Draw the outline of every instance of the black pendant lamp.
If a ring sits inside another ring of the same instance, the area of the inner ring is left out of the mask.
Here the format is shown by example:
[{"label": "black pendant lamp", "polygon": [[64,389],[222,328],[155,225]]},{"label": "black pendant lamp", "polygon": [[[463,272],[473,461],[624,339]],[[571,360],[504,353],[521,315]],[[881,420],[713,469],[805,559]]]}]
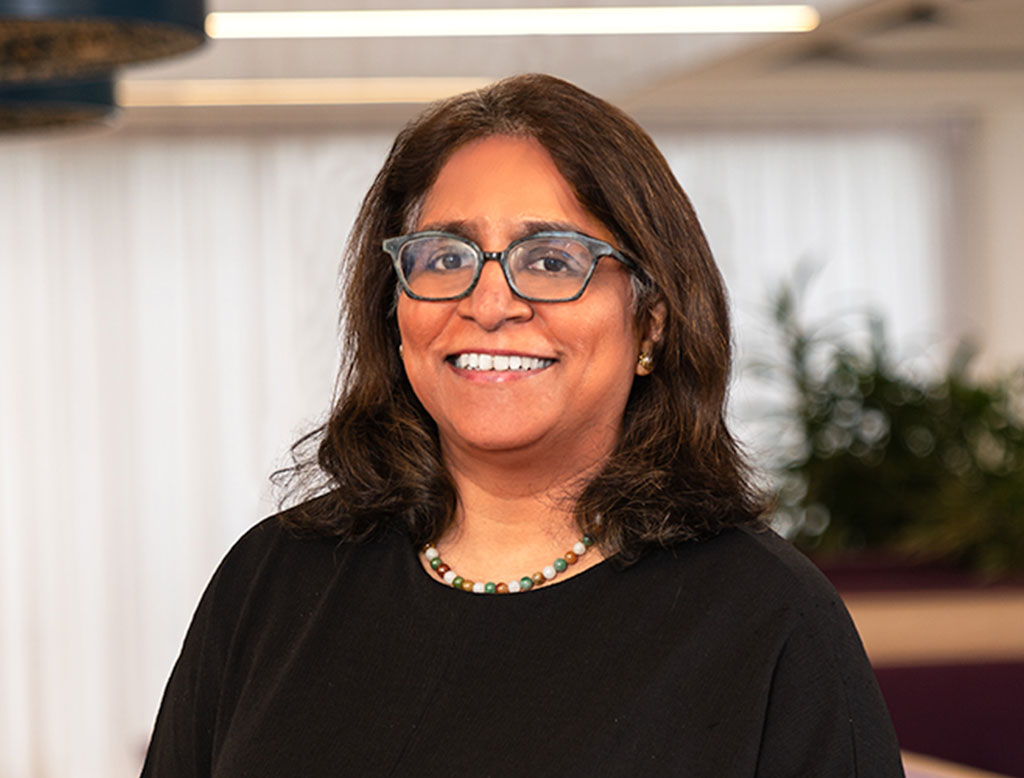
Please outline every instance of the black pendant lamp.
[{"label": "black pendant lamp", "polygon": [[111,75],[84,80],[19,84],[0,84],[0,132],[4,132],[45,128],[59,128],[71,125],[87,126],[104,123],[116,110],[114,95],[114,81]]},{"label": "black pendant lamp", "polygon": [[47,81],[107,73],[117,66],[178,54],[199,46],[205,40],[204,25],[205,16],[203,0],[0,0],[0,84]]}]

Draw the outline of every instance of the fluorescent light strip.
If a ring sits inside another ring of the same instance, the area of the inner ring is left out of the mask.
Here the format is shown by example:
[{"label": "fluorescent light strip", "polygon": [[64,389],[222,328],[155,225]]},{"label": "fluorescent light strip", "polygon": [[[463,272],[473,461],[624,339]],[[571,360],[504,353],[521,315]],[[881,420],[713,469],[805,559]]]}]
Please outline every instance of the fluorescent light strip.
[{"label": "fluorescent light strip", "polygon": [[810,5],[725,5],[721,6],[682,6],[533,8],[263,12],[213,12],[206,17],[206,31],[212,38],[225,39],[286,38],[340,38],[571,35],[788,32],[808,31],[817,27],[820,20],[817,11]]},{"label": "fluorescent light strip", "polygon": [[494,80],[489,78],[427,77],[382,78],[321,78],[153,80],[124,79],[117,84],[117,103],[129,108],[292,105],[383,104],[424,103],[486,86]]}]

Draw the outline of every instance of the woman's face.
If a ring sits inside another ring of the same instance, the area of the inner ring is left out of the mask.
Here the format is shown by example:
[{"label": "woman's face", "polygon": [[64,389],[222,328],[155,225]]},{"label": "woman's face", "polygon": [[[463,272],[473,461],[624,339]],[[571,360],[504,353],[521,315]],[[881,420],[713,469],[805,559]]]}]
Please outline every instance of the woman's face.
[{"label": "woman's face", "polygon": [[[613,258],[602,258],[584,294],[573,302],[537,303],[521,299],[510,290],[498,262],[485,262],[478,284],[469,296],[455,301],[419,301],[401,294],[397,310],[406,373],[416,394],[438,426],[445,455],[503,452],[556,456],[560,465],[587,467],[609,453],[616,442],[637,362],[638,338],[635,332],[629,271]],[[464,145],[453,154],[426,195],[415,230],[442,230],[466,236],[486,251],[502,251],[511,241],[542,230],[574,230],[616,244],[606,227],[582,207],[543,146],[531,139],[493,136]],[[472,370],[456,366],[457,357],[472,354],[500,369]],[[542,360],[540,368],[514,370],[514,360]]]}]

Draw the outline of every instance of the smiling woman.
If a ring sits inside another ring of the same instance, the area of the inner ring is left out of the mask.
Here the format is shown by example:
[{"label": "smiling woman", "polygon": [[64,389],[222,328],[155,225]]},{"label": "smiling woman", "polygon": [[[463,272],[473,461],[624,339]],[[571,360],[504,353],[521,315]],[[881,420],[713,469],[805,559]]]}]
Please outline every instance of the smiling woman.
[{"label": "smiling woman", "polygon": [[168,686],[144,770],[146,776],[527,775],[900,776],[895,739],[859,640],[836,594],[806,560],[761,524],[759,499],[722,417],[731,355],[725,290],[690,203],[646,134],[618,109],[566,83],[546,76],[522,76],[440,103],[403,130],[361,208],[345,264],[348,365],[328,424],[296,444],[296,466],[282,475],[300,502],[250,531],[224,559],[200,604]]},{"label": "smiling woman", "polygon": [[[426,301],[400,296],[397,311],[406,375],[418,399],[437,425],[445,461],[460,494],[465,494],[464,471],[492,474],[505,482],[508,465],[527,462],[536,475],[530,478],[532,499],[520,512],[551,513],[550,489],[575,482],[607,459],[615,445],[635,371],[640,335],[635,329],[629,272],[619,261],[586,256],[587,266],[565,296],[575,296],[596,264],[585,293],[570,302],[531,302],[516,294],[498,265],[483,263],[475,285],[454,301]],[[581,206],[544,147],[533,139],[494,135],[465,145],[452,155],[430,189],[419,214],[418,229],[451,224],[483,246],[496,252],[534,232],[537,224],[558,224],[612,243],[612,234]],[[533,370],[509,370],[511,358],[528,361]],[[503,461],[483,471],[481,460],[493,454]],[[471,362],[476,356],[477,370],[459,367],[458,360]],[[548,482],[547,488],[537,489],[540,477]],[[545,254],[546,263],[563,262]],[[654,339],[646,335],[648,351]]]}]

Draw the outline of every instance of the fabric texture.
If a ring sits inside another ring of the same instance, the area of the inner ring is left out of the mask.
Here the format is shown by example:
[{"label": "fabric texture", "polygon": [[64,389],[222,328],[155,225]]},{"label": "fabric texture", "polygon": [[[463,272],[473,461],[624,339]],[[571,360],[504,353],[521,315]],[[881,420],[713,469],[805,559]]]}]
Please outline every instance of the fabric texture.
[{"label": "fabric texture", "polygon": [[359,545],[290,536],[274,518],[252,528],[223,560],[201,601],[168,684],[143,772],[145,778],[328,776],[666,776],[782,778],[903,775],[895,735],[858,636],[836,592],[803,556],[775,534],[736,529],[709,540],[654,552],[625,570],[608,561],[547,587],[513,596],[472,595],[445,586],[424,571],[410,542],[399,534]]}]

